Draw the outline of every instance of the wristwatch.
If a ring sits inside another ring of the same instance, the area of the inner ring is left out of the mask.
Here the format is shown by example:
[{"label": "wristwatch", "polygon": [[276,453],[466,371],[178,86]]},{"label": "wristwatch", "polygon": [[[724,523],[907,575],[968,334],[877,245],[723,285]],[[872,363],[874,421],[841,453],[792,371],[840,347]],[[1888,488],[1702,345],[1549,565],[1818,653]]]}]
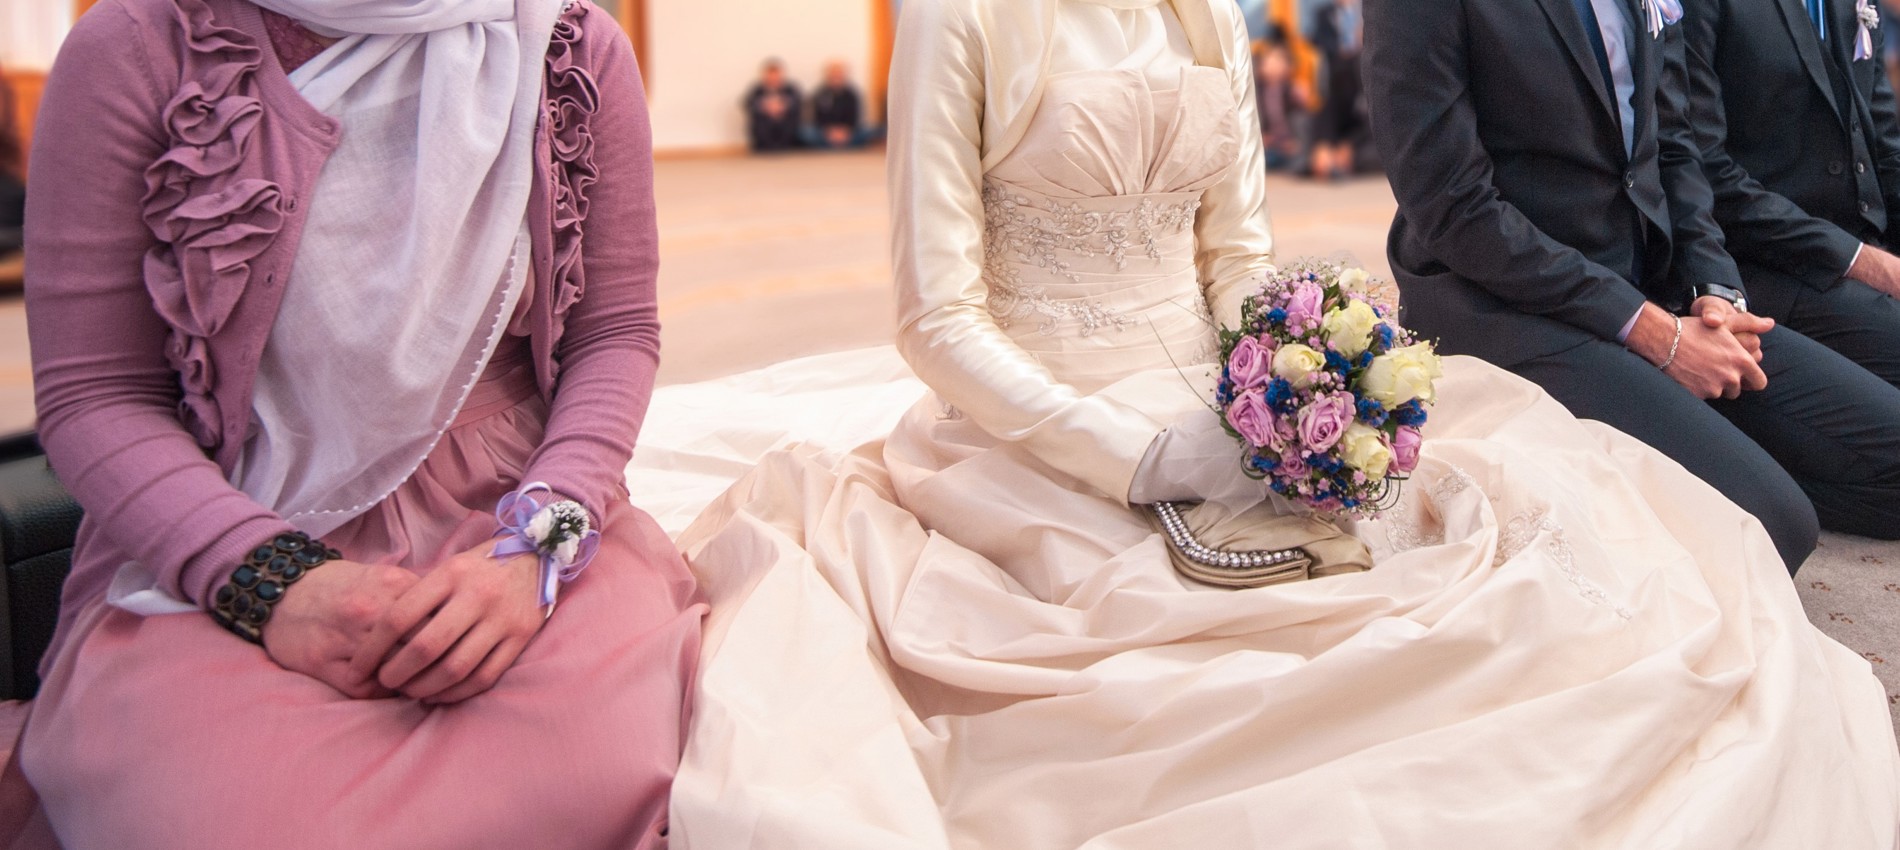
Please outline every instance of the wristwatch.
[{"label": "wristwatch", "polygon": [[1693,285],[1691,303],[1703,297],[1717,297],[1729,302],[1740,312],[1749,312],[1749,307],[1746,294],[1741,290],[1721,284],[1711,283]]}]

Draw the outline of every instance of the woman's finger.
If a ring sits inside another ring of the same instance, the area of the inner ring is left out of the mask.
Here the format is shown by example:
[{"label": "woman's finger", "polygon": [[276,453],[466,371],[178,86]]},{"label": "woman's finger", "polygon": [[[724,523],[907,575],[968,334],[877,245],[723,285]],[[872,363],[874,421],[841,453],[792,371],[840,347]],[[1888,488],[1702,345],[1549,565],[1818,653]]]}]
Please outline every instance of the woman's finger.
[{"label": "woman's finger", "polygon": [[377,678],[386,687],[405,692],[409,683],[448,654],[481,619],[482,609],[464,594],[451,597],[407,643],[395,651],[380,669]]},{"label": "woman's finger", "polygon": [[416,584],[398,598],[357,645],[350,663],[351,674],[367,680],[376,677],[379,669],[385,665],[397,644],[414,635],[451,596],[454,584],[444,570],[438,570]]},{"label": "woman's finger", "polygon": [[527,641],[517,638],[508,638],[498,643],[478,668],[461,682],[424,702],[433,705],[454,705],[490,690],[514,665],[527,645]]},{"label": "woman's finger", "polygon": [[425,701],[464,682],[479,669],[501,641],[504,633],[487,620],[477,622],[440,660],[416,676],[403,689],[404,695],[413,699]]}]

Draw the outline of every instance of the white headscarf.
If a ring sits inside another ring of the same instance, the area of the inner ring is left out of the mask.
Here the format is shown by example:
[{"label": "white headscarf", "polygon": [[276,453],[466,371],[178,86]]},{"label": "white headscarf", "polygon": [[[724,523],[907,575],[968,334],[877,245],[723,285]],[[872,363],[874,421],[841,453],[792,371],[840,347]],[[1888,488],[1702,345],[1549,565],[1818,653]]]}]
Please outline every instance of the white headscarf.
[{"label": "white headscarf", "polygon": [[[308,534],[328,534],[383,500],[413,474],[451,424],[495,351],[525,286],[531,265],[526,216],[534,172],[534,145],[547,49],[564,0],[253,0],[340,42],[291,74],[291,81],[312,105],[341,123],[341,139],[307,202],[308,218],[280,311],[262,356],[252,408],[257,427],[232,478],[234,485]],[[175,607],[144,577],[122,574],[112,593],[118,605],[148,615]]]}]

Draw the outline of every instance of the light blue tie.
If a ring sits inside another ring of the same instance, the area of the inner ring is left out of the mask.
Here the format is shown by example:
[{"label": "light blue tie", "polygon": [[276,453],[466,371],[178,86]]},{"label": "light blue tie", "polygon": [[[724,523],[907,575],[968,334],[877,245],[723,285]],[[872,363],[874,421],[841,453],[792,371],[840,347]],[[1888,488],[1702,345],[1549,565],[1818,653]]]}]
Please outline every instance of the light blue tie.
[{"label": "light blue tie", "polygon": [[1806,0],[1806,4],[1809,15],[1816,29],[1819,39],[1824,43],[1828,41],[1829,36],[1827,18],[1824,7],[1826,0]]}]

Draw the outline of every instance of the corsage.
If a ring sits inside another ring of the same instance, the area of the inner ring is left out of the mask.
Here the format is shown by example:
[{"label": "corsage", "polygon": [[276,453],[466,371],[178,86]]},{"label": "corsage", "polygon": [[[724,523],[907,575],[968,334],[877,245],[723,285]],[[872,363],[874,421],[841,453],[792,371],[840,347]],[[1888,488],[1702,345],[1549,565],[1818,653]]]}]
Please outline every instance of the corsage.
[{"label": "corsage", "polygon": [[1646,29],[1653,38],[1661,38],[1666,27],[1679,23],[1685,15],[1681,0],[1642,0],[1642,6],[1646,21]]},{"label": "corsage", "polygon": [[538,481],[506,495],[498,503],[496,515],[501,527],[496,536],[502,537],[491,552],[491,557],[504,558],[522,554],[536,554],[540,564],[540,602],[546,615],[551,616],[561,584],[573,581],[591,562],[598,550],[600,533],[595,530],[585,507],[575,501],[554,501],[551,487]]},{"label": "corsage", "polygon": [[1875,59],[1874,33],[1881,25],[1880,11],[1872,0],[1858,0],[1856,11],[1858,26],[1856,42],[1855,60],[1860,61]]}]

